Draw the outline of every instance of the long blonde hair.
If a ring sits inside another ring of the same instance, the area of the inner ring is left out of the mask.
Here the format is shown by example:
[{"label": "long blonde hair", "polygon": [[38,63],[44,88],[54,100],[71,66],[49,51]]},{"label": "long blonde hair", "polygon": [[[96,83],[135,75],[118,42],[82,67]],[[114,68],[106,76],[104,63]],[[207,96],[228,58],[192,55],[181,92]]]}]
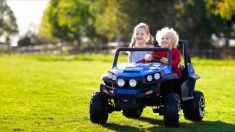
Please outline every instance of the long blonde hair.
[{"label": "long blonde hair", "polygon": [[135,27],[133,31],[132,39],[129,47],[134,47],[136,42],[136,40],[135,35],[138,28],[143,28],[146,32],[148,35],[148,39],[147,37],[146,44],[149,45],[153,45],[153,41],[154,39],[150,33],[149,28],[149,26],[145,23],[140,23],[136,26]]},{"label": "long blonde hair", "polygon": [[179,35],[178,34],[173,28],[165,27],[161,29],[162,30],[157,31],[156,36],[156,40],[157,40],[159,45],[161,45],[161,42],[162,36],[166,35],[172,38],[173,42],[173,43],[172,47],[175,48],[177,48],[179,39]]}]

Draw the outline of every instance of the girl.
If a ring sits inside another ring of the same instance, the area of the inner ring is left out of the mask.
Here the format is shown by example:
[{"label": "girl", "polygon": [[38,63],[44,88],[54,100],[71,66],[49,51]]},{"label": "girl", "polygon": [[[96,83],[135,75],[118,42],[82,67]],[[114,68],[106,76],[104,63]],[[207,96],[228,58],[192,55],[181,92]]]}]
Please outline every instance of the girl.
[{"label": "girl", "polygon": [[[131,44],[130,42],[130,47],[137,48],[142,48],[153,47],[153,38],[150,33],[148,25],[144,23],[139,23],[134,29]],[[128,58],[128,62],[131,63],[139,63],[144,62],[144,56],[148,53],[150,52],[144,51],[136,51],[134,52],[129,52]]]},{"label": "girl", "polygon": [[[180,68],[179,70],[178,66],[180,63],[180,51],[177,49],[179,37],[176,31],[172,28],[165,27],[158,31],[157,30],[156,38],[159,44],[162,48],[169,48],[172,52],[172,68],[173,72],[178,74],[179,77],[183,76],[181,74]],[[153,60],[153,56],[161,56],[160,62],[163,64],[168,64],[168,62],[167,55],[168,55],[166,51],[161,52],[157,51],[155,51],[150,54],[146,54],[144,58],[146,62],[147,61]]]}]

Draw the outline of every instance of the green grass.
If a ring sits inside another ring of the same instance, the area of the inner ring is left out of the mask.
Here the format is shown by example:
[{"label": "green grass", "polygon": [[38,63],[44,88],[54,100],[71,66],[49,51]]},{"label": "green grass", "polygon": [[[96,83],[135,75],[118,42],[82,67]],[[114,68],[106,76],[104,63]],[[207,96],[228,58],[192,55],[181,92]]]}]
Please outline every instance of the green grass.
[{"label": "green grass", "polygon": [[[202,60],[195,58],[192,59],[197,73],[201,76],[197,83],[196,89],[204,93],[206,100],[206,114],[202,122],[192,122],[184,119],[182,111],[181,114],[181,124],[180,128],[164,128],[163,123],[163,117],[153,113],[151,107],[147,107],[144,111],[140,119],[129,119],[124,117],[121,112],[114,112],[110,114],[106,125],[103,126],[91,123],[89,119],[89,103],[91,94],[99,89],[99,84],[102,83],[101,75],[111,68],[113,55],[85,55],[14,55],[10,56],[4,55],[0,56],[0,119],[0,131],[89,131],[178,131],[214,131],[235,131],[235,61]],[[122,60],[127,59],[123,57]]]}]

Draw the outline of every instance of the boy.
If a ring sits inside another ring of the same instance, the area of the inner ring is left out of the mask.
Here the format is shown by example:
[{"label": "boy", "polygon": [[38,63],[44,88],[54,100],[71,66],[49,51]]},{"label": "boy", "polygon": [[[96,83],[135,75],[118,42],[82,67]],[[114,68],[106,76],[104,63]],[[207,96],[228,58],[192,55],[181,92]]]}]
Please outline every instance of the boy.
[{"label": "boy", "polygon": [[[163,48],[169,48],[172,52],[172,69],[174,73],[179,74],[177,75],[181,78],[182,75],[180,70],[178,66],[181,60],[180,55],[180,51],[177,49],[179,37],[176,31],[172,28],[165,27],[158,31],[157,30],[156,38],[158,42],[162,49]],[[162,52],[156,51],[155,51],[150,54],[146,54],[144,58],[146,63],[147,62],[150,61],[154,59],[153,56],[159,56],[161,57],[160,62],[163,64],[168,64],[168,60],[167,57],[168,53],[165,51],[160,51]]]}]

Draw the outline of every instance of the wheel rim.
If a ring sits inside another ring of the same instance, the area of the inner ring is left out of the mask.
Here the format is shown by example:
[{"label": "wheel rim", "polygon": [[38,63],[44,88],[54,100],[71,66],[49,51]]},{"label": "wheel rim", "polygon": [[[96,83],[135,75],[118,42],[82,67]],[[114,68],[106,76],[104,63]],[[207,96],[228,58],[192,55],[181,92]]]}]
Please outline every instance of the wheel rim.
[{"label": "wheel rim", "polygon": [[205,111],[205,101],[203,96],[201,96],[199,103],[199,108],[200,116],[202,117],[204,115]]},{"label": "wheel rim", "polygon": [[180,119],[180,109],[181,103],[179,99],[178,106],[178,122]]}]

